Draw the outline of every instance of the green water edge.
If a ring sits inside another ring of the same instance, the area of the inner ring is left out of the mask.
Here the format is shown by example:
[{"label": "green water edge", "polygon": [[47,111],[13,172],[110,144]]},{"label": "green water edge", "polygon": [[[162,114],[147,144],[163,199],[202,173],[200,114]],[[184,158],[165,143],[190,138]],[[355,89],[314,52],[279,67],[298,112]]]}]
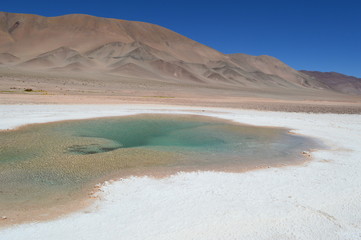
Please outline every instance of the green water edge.
[{"label": "green water edge", "polygon": [[146,173],[158,168],[177,169],[191,169],[208,170],[217,169],[223,166],[235,166],[235,169],[248,168],[259,166],[277,166],[281,164],[295,164],[304,161],[300,153],[305,150],[318,147],[316,142],[308,138],[289,134],[287,129],[249,126],[215,118],[190,115],[183,115],[144,114],[131,116],[68,121],[28,125],[15,130],[0,132],[0,210],[11,209],[27,209],[46,204],[51,205],[62,200],[71,200],[74,195],[90,187],[96,182],[109,176],[121,175],[139,169]]}]

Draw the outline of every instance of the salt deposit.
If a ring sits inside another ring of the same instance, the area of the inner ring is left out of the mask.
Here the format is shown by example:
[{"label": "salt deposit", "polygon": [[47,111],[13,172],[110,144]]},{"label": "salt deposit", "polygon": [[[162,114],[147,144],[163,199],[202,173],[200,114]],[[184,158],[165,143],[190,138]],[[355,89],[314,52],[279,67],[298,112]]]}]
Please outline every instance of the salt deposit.
[{"label": "salt deposit", "polygon": [[278,126],[290,128],[296,133],[314,137],[323,141],[330,149],[311,153],[314,160],[303,166],[273,168],[243,173],[203,172],[181,173],[162,179],[154,179],[147,177],[135,177],[106,183],[101,189],[98,200],[87,210],[75,213],[63,218],[47,222],[24,224],[0,230],[0,238],[5,240],[28,239],[184,239],[353,239],[361,239],[361,175],[359,171],[361,167],[361,115],[351,115],[266,112],[246,110],[146,105],[4,105],[0,107],[0,129],[13,128],[24,124],[105,116],[116,116],[140,113],[189,113],[217,117],[260,126]]}]

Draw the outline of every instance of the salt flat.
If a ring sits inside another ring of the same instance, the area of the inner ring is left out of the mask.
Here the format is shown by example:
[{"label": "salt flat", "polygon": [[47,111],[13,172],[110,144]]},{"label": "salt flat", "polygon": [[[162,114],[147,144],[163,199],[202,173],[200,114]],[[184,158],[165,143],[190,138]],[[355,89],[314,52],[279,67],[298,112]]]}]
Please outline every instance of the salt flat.
[{"label": "salt flat", "polygon": [[278,126],[290,128],[296,133],[314,137],[323,141],[330,149],[312,152],[314,160],[302,166],[271,168],[243,173],[201,172],[181,173],[162,179],[154,179],[147,177],[134,177],[105,183],[99,193],[99,197],[90,208],[53,221],[18,225],[0,230],[0,239],[194,239],[361,239],[361,176],[358,172],[361,168],[361,115],[269,112],[246,110],[173,106],[141,105],[1,105],[0,110],[0,129],[7,129],[30,123],[38,123],[61,120],[109,116],[117,116],[141,113],[186,113],[217,117],[260,126]]}]

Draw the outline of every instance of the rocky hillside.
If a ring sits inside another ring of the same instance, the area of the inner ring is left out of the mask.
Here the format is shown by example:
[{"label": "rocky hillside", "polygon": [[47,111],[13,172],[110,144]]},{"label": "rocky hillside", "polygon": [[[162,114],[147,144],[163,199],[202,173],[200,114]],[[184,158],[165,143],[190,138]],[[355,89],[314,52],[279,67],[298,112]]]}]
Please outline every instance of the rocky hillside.
[{"label": "rocky hillside", "polygon": [[310,76],[314,79],[326,85],[330,88],[336,91],[348,94],[360,94],[361,96],[361,78],[358,78],[334,72],[329,72],[309,71],[301,70],[300,72],[304,73]]},{"label": "rocky hillside", "polygon": [[189,82],[202,84],[233,85],[250,88],[306,88],[329,89],[328,83],[310,75],[295,70],[275,58],[268,56],[253,56],[242,54],[234,54],[228,55],[206,46],[170,30],[154,24],[96,17],[87,15],[75,14],[56,17],[44,17],[36,15],[8,13],[0,12],[0,66],[36,71],[77,72],[98,72],[120,76],[133,77],[181,83]]}]

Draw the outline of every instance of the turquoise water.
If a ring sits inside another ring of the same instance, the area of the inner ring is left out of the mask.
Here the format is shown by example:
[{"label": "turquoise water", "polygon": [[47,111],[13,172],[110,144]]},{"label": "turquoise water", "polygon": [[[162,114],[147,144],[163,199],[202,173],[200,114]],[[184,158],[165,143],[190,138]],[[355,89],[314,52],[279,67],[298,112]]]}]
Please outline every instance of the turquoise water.
[{"label": "turquoise water", "polygon": [[237,154],[240,158],[240,162],[242,157],[264,157],[271,158],[286,157],[299,152],[299,148],[306,147],[310,144],[305,138],[289,134],[283,129],[247,126],[209,118],[182,116],[177,117],[164,115],[156,116],[148,116],[144,115],[143,117],[131,117],[120,119],[104,119],[76,122],[60,127],[65,127],[64,131],[71,131],[73,136],[88,138],[103,139],[111,141],[110,143],[103,145],[94,144],[92,145],[77,145],[69,147],[69,152],[81,154],[93,154],[104,152],[113,151],[117,149],[133,148],[154,149],[166,151],[173,151],[196,152],[207,154]]},{"label": "turquoise water", "polygon": [[10,209],[21,209],[25,212],[44,204],[52,205],[64,201],[71,201],[76,194],[90,188],[98,181],[116,176],[123,176],[135,173],[148,174],[165,168],[169,172],[181,170],[220,170],[224,169],[238,171],[243,169],[248,170],[258,167],[277,166],[281,164],[295,164],[305,161],[299,152],[317,146],[312,140],[302,137],[288,134],[288,129],[246,126],[214,118],[196,116],[174,115],[138,115],[134,116],[58,122],[54,123],[30,125],[13,131],[0,132],[0,211],[4,212]]}]

